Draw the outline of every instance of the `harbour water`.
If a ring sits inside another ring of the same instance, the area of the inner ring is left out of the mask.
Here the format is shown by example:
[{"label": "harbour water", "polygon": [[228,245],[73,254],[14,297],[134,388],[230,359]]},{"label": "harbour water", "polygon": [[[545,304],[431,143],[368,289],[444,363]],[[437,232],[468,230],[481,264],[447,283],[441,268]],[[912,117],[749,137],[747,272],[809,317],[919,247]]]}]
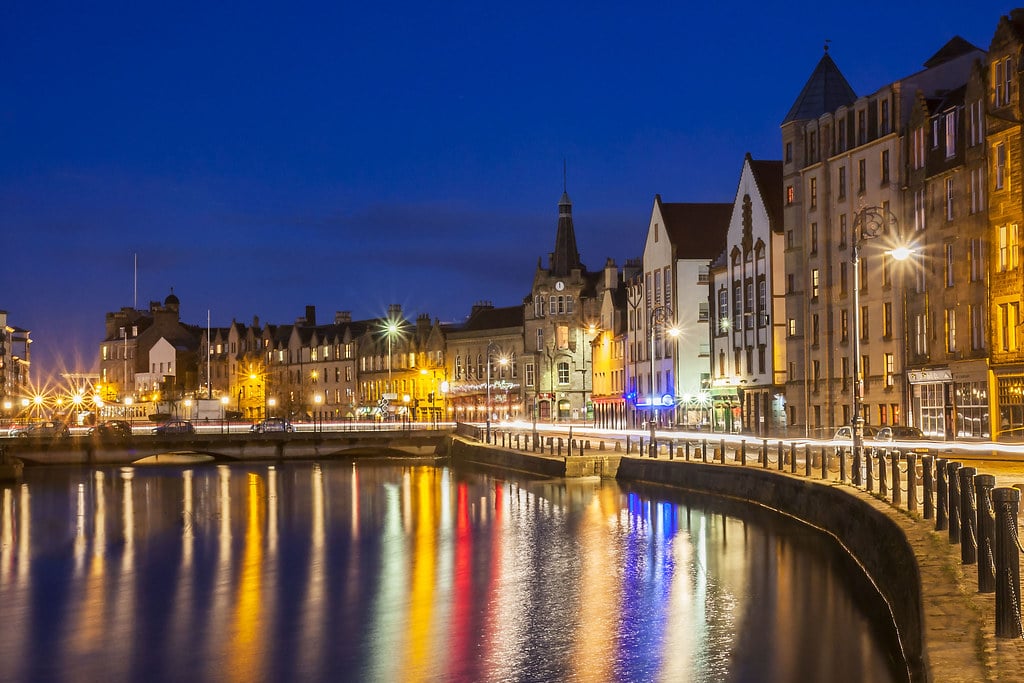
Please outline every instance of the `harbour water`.
[{"label": "harbour water", "polygon": [[905,679],[881,605],[830,538],[772,512],[664,488],[634,486],[599,480],[543,480],[408,461],[362,459],[354,461],[189,467],[28,468],[23,482],[0,486],[0,680],[7,681],[516,681],[889,681]]}]

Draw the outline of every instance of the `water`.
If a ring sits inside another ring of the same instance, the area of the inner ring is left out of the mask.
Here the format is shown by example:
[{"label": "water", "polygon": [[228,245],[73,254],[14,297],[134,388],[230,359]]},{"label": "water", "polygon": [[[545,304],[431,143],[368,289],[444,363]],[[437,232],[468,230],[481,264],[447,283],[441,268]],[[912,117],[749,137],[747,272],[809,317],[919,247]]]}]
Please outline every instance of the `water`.
[{"label": "water", "polygon": [[24,483],[3,486],[0,513],[0,680],[7,681],[438,681],[879,681],[900,680],[899,667],[890,667],[892,635],[867,616],[879,599],[865,596],[833,542],[796,523],[764,511],[660,488],[639,488],[598,481],[535,480],[397,461],[157,468],[29,468]]}]

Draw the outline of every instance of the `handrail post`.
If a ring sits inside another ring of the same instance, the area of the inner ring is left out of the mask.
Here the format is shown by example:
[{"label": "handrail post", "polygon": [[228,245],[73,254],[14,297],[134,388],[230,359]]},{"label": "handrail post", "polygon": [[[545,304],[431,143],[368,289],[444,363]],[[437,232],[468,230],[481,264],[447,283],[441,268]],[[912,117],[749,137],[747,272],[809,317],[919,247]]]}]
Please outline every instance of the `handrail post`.
[{"label": "handrail post", "polygon": [[933,473],[932,469],[933,457],[931,454],[922,456],[923,501],[923,519],[932,519],[934,515],[934,511],[932,494],[933,490]]},{"label": "handrail post", "polygon": [[995,475],[981,474],[975,477],[975,488],[977,504],[977,521],[979,550],[978,573],[978,591],[982,593],[991,593],[995,591],[995,525],[994,510],[992,502],[992,492],[995,486]]},{"label": "handrail post", "polygon": [[942,531],[948,529],[948,489],[946,481],[946,466],[948,462],[946,458],[939,458],[935,460],[936,468],[936,502],[935,531]]},{"label": "handrail post", "polygon": [[977,520],[974,493],[973,480],[978,471],[975,467],[962,467],[958,473],[960,497],[961,544],[961,556],[962,564],[966,565],[975,564],[977,560],[976,526]]},{"label": "handrail post", "polygon": [[993,490],[994,507],[996,512],[995,533],[996,579],[995,601],[996,605],[995,624],[996,636],[1004,638],[1021,638],[1019,554],[1017,534],[1018,514],[1021,491],[1015,488],[1000,487]]}]

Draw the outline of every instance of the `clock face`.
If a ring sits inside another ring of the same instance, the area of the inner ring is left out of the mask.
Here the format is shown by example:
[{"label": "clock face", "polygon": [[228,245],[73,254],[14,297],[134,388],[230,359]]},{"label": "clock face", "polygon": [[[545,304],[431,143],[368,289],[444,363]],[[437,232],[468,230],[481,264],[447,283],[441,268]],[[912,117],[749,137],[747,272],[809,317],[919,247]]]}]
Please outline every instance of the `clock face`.
[{"label": "clock face", "polygon": [[557,281],[555,284],[555,289],[558,291],[562,291],[564,288],[564,283],[561,281]]}]

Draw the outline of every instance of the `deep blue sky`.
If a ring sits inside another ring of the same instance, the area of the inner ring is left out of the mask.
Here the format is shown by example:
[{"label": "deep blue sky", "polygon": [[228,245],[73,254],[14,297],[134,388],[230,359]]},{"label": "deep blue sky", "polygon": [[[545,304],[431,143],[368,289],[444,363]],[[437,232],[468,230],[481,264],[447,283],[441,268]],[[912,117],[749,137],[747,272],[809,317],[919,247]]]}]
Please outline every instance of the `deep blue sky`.
[{"label": "deep blue sky", "polygon": [[581,255],[590,268],[640,255],[654,194],[668,201],[732,201],[744,153],[779,158],[779,124],[822,54],[822,41],[859,95],[914,72],[954,34],[986,49],[999,18],[1012,4],[941,0],[913,9],[887,2],[842,3],[526,2],[508,3],[444,2],[216,3],[100,2],[92,3],[8,2],[0,10],[0,308],[33,335],[33,378],[94,365],[105,312],[133,304],[133,255],[138,254],[138,306],[164,298],[173,286],[186,322],[226,325],[233,319],[290,322],[313,303],[322,321],[345,309],[358,318],[382,315],[389,303],[449,321],[462,320],[476,300],[515,305],[529,290],[536,264],[553,246],[564,159]]}]

